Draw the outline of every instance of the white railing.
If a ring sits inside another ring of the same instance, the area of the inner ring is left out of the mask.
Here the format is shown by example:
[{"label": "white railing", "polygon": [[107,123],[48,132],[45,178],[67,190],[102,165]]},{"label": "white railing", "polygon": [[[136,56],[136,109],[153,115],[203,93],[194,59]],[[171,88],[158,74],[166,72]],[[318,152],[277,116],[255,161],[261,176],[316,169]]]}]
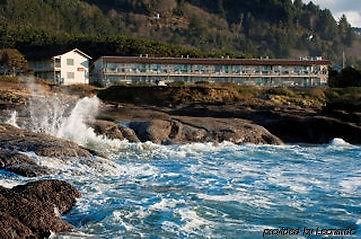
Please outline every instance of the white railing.
[{"label": "white railing", "polygon": [[259,77],[280,78],[319,78],[322,74],[314,74],[316,73],[310,74],[290,73],[286,74],[278,73],[235,73],[197,73],[199,72],[193,73],[169,73],[147,72],[127,72],[107,71],[102,72],[104,75],[119,76],[129,76],[152,77],[188,77],[192,77],[215,78],[235,78],[239,77],[244,78],[255,78]]}]

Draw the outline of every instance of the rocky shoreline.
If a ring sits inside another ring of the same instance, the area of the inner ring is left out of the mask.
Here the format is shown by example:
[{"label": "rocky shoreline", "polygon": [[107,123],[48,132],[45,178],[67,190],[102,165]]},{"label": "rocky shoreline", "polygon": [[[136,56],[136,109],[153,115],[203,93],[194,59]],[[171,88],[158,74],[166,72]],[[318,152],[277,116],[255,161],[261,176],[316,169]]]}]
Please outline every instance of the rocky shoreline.
[{"label": "rocky shoreline", "polygon": [[[70,210],[81,195],[79,191],[68,183],[63,181],[46,179],[46,180],[33,181],[23,185],[16,186],[10,189],[0,186],[0,238],[8,239],[19,238],[47,238],[53,233],[65,232],[71,230],[72,226],[60,217]],[[0,124],[0,169],[19,175],[26,177],[38,177],[52,174],[51,170],[45,167],[39,165],[23,152],[32,152],[39,156],[61,158],[65,160],[73,160],[76,158],[90,158],[94,156],[92,152],[72,142],[65,140],[56,138],[47,134],[35,133],[6,124]]]},{"label": "rocky shoreline", "polygon": [[0,237],[4,239],[23,238],[47,238],[53,233],[57,233],[71,230],[72,226],[61,218],[61,215],[69,211],[75,203],[76,199],[80,197],[80,193],[76,189],[66,182],[55,180],[42,180],[22,185],[16,186],[11,189],[0,187]]},{"label": "rocky shoreline", "polygon": [[[238,144],[250,143],[255,144],[327,144],[336,138],[341,138],[352,144],[361,144],[361,124],[317,112],[294,108],[258,109],[246,107],[242,105],[232,104],[222,106],[198,104],[186,105],[176,108],[172,108],[127,104],[116,104],[104,109],[101,116],[102,120],[97,120],[91,124],[98,134],[105,134],[112,138],[127,139],[131,142],[144,142],[149,141],[159,144],[182,144],[196,142],[213,142],[217,143],[228,141]],[[127,133],[123,136],[125,129]]]},{"label": "rocky shoreline", "polygon": [[[286,144],[326,144],[335,138],[342,138],[351,144],[361,144],[361,115],[358,107],[351,110],[331,109],[314,102],[319,102],[312,98],[302,103],[300,107],[288,98],[271,98],[274,96],[241,99],[237,93],[231,90],[202,88],[188,89],[176,88],[169,91],[165,88],[148,89],[120,87],[98,91],[98,96],[102,101],[97,117],[85,122],[96,134],[109,139],[125,140],[136,143],[150,141],[157,144],[185,144],[197,142],[208,142],[219,143],[227,141],[237,144],[271,144],[275,145]],[[81,193],[65,181],[43,179],[10,188],[0,187],[0,238],[44,238],[51,234],[72,230],[72,226],[59,217],[70,210]],[[38,164],[25,153],[31,152],[42,157],[58,158],[64,160],[86,159],[91,163],[93,158],[103,156],[94,149],[88,149],[73,142],[55,137],[45,133],[36,133],[4,123],[0,123],[0,170],[30,178],[37,177],[51,177],[53,171]],[[1,98],[1,115],[6,115],[9,109],[16,109],[20,114],[19,121],[26,121],[28,115],[25,111],[30,93],[20,87],[20,92],[9,90],[6,98]],[[76,98],[73,90],[67,95],[65,90],[57,89],[57,93]],[[81,91],[80,97],[94,95],[95,90],[91,89],[90,93]],[[48,89],[48,94],[52,94],[53,89]],[[15,92],[16,97],[12,97],[10,92]],[[154,99],[147,103],[148,98]]]},{"label": "rocky shoreline", "polygon": [[[341,94],[335,90],[330,92],[326,89],[306,89],[302,90],[276,89],[241,88],[235,90],[235,87],[187,87],[183,88],[141,87],[133,87],[115,86],[98,92],[98,97],[108,104],[103,110],[99,117],[109,121],[122,124],[127,123],[128,127],[134,131],[141,142],[150,141],[163,144],[201,142],[215,142],[230,141],[234,143],[275,144],[328,144],[335,138],[341,138],[352,144],[361,144],[361,105],[357,99],[359,93],[357,89],[351,94],[345,90],[345,96],[351,95],[356,100],[352,101],[343,96],[327,98],[326,94]],[[337,103],[338,98],[342,99],[341,104]]]}]

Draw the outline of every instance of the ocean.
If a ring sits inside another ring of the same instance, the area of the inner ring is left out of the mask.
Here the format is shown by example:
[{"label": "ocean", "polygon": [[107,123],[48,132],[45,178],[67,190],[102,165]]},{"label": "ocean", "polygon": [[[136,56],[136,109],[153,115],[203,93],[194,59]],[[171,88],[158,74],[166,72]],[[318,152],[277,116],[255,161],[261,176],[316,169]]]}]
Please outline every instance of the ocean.
[{"label": "ocean", "polygon": [[[52,178],[64,180],[75,186],[83,194],[73,209],[63,217],[76,227],[74,232],[61,235],[53,235],[52,238],[252,238],[324,238],[326,233],[330,236],[326,238],[361,238],[361,147],[349,144],[341,139],[336,139],[328,145],[237,145],[225,142],[220,144],[202,143],[163,146],[150,143],[132,143],[96,136],[93,131],[81,124],[82,115],[73,111],[70,115],[76,115],[76,119],[69,117],[58,131],[70,139],[79,138],[78,143],[90,145],[108,154],[107,158],[95,157],[91,159],[63,159],[39,157],[30,152],[26,153],[38,164],[54,170],[54,175],[29,179],[0,170],[0,185],[8,187],[34,180]],[[339,237],[328,233],[352,233]],[[97,103],[92,99],[86,99],[86,102]]]},{"label": "ocean", "polygon": [[[72,234],[57,236],[63,238],[278,238],[263,234],[271,229],[299,229],[297,236],[285,236],[281,238],[308,238],[303,234],[305,229],[354,229],[355,234],[344,238],[361,238],[361,147],[350,145],[339,139],[328,145],[314,146],[304,146],[294,145],[278,146],[234,145],[230,143],[214,144],[193,144],[178,146],[161,146],[150,143],[136,144],[123,142],[120,150],[108,159],[94,159],[95,163],[79,160],[66,162],[56,159],[34,157],[40,164],[60,171],[51,177],[65,180],[71,183],[81,191],[82,195],[74,208],[65,218],[75,226],[77,232]],[[25,182],[25,178],[3,173],[0,183],[10,185]]]}]

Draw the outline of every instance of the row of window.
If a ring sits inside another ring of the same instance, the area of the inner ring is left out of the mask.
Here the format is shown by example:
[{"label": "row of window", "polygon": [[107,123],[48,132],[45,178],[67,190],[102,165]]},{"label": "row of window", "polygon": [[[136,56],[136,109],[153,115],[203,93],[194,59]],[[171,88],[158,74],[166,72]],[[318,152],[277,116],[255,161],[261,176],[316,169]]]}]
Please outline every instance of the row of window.
[{"label": "row of window", "polygon": [[200,65],[178,64],[124,64],[108,63],[103,66],[107,69],[138,69],[141,71],[151,70],[156,71],[160,70],[183,71],[222,71],[242,71],[246,70],[265,71],[273,71],[271,70],[278,71],[285,70],[306,71],[311,71],[315,69],[321,70],[321,66],[317,65],[313,66],[281,66],[283,65],[275,66],[256,66],[234,65]]},{"label": "row of window", "polygon": [[326,74],[326,71],[322,71],[314,69],[312,72],[307,70],[281,70],[283,71],[275,70],[267,71],[265,70],[261,71],[257,70],[229,71],[222,71],[224,70],[218,71],[197,70],[185,71],[175,71],[167,69],[157,70],[131,69],[126,69],[122,68],[122,69],[117,68],[115,69],[106,69],[105,72],[124,73],[153,73],[160,74],[164,73],[175,74],[209,74],[253,74],[268,75],[272,74],[285,75],[291,74],[306,75],[313,73],[314,74],[320,74],[318,73]]},{"label": "row of window", "polygon": [[228,65],[213,65],[209,66],[201,65],[170,65],[148,64],[116,64],[112,63],[110,64],[106,64],[106,66],[103,70],[106,72],[133,73],[131,72],[140,73],[169,73],[174,74],[189,73],[212,74],[260,74],[311,74],[309,73],[320,74],[318,73],[326,74],[327,70],[322,68],[321,66],[244,66],[236,65],[232,66]]},{"label": "row of window", "polygon": [[[62,67],[61,66],[61,59],[59,58],[55,58],[54,62],[54,66],[58,68]],[[67,60],[66,58],[67,65],[70,66],[74,66],[74,59],[68,58]]]},{"label": "row of window", "polygon": [[[212,80],[212,82],[224,82],[241,84],[258,85],[264,85],[275,86],[279,85],[300,86],[319,86],[325,84],[321,79],[317,78],[290,78],[286,79],[282,78],[256,78],[252,79],[242,78],[224,78],[220,77]],[[125,78],[120,76],[108,76],[102,83],[106,85],[111,84],[118,82],[119,83],[129,81],[134,83],[141,82],[153,83],[162,80],[158,77],[150,77],[134,76]],[[169,79],[164,79],[166,80],[188,82],[193,83],[203,81],[209,81],[209,78],[199,77],[174,77]]]}]

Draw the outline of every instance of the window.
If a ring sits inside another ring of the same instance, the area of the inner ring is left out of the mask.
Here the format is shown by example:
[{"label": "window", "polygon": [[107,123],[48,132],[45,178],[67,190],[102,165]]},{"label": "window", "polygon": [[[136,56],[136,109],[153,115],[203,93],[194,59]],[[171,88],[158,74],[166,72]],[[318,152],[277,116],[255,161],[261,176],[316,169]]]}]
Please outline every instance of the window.
[{"label": "window", "polygon": [[75,75],[74,72],[67,72],[67,78],[70,79],[74,79]]},{"label": "window", "polygon": [[57,68],[60,68],[61,66],[61,59],[59,58],[55,58],[55,62],[54,60],[55,64],[56,69]]},{"label": "window", "polygon": [[67,65],[69,66],[73,66],[74,64],[74,59],[67,59]]}]

